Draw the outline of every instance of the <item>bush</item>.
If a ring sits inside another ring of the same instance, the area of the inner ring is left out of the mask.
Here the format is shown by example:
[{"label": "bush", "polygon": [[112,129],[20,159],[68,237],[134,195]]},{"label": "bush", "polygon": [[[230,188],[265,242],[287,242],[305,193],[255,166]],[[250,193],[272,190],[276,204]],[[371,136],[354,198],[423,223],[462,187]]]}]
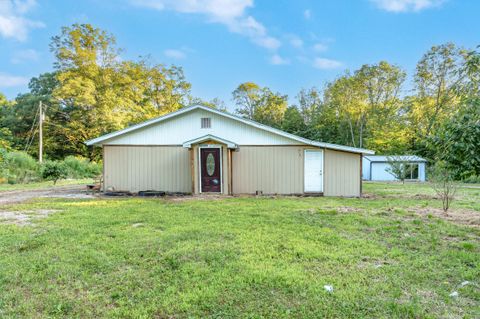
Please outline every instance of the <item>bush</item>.
[{"label": "bush", "polygon": [[442,200],[442,204],[443,210],[446,214],[450,206],[452,201],[454,200],[458,185],[455,180],[453,171],[445,161],[438,160],[434,163],[436,164],[430,168],[430,179],[431,185],[438,197]]},{"label": "bush", "polygon": [[472,175],[462,180],[465,183],[480,183],[480,176],[474,175]]},{"label": "bush", "polygon": [[17,151],[8,153],[3,150],[0,155],[1,159],[0,165],[2,177],[12,184],[19,183],[25,183],[37,180],[39,179],[39,165],[36,160],[26,153],[25,152]]},{"label": "bush", "polygon": [[89,161],[88,159],[81,157],[69,156],[64,159],[63,163],[64,163],[67,169],[67,173],[69,178],[91,178],[100,175],[102,170],[101,165],[97,163]]},{"label": "bush", "polygon": [[54,186],[58,180],[61,179],[67,178],[68,174],[68,170],[65,164],[65,163],[57,161],[47,161],[42,164],[41,173],[43,179],[47,180],[51,180],[54,182]]}]

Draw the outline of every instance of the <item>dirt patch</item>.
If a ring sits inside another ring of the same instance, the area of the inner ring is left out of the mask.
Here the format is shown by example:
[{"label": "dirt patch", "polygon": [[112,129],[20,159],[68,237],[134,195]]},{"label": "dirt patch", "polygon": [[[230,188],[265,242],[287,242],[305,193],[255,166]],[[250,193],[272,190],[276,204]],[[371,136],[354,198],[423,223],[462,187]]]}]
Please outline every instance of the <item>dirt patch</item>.
[{"label": "dirt patch", "polygon": [[0,224],[12,224],[20,226],[29,226],[34,225],[34,221],[37,219],[44,218],[52,214],[60,211],[61,210],[45,209],[38,209],[40,210],[18,211],[0,211]]},{"label": "dirt patch", "polygon": [[477,228],[480,228],[480,212],[472,210],[458,209],[452,210],[454,209],[449,210],[446,214],[442,209],[436,208],[430,208],[416,207],[418,208],[409,209],[408,211],[416,214],[423,217],[429,216],[433,216],[439,218],[458,224],[465,225]]},{"label": "dirt patch", "polygon": [[33,190],[23,190],[0,192],[0,206],[5,205],[18,203],[37,198],[47,197],[48,198],[70,198],[75,199],[92,198],[96,197],[87,193],[84,185],[73,185],[71,186],[67,186],[55,187]]}]

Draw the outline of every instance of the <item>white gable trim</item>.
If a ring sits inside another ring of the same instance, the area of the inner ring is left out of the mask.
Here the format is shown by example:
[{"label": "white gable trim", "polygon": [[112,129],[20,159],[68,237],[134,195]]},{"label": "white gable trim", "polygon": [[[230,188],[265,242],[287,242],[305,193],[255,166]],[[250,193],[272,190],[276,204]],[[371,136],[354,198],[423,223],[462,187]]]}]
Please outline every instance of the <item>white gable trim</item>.
[{"label": "white gable trim", "polygon": [[184,142],[182,146],[186,148],[190,148],[192,144],[194,144],[209,140],[212,140],[227,145],[228,148],[236,149],[239,146],[233,142],[220,138],[210,134],[209,134],[198,138]]},{"label": "white gable trim", "polygon": [[239,121],[262,130],[300,142],[309,145],[343,151],[364,154],[374,154],[374,152],[370,150],[334,144],[312,141],[277,129],[246,119],[221,111],[200,105],[196,105],[184,108],[177,111],[134,125],[124,129],[101,136],[97,138],[86,141],[86,145],[101,145],[104,141],[154,124],[159,123],[166,120],[197,109],[201,109],[233,120]]}]

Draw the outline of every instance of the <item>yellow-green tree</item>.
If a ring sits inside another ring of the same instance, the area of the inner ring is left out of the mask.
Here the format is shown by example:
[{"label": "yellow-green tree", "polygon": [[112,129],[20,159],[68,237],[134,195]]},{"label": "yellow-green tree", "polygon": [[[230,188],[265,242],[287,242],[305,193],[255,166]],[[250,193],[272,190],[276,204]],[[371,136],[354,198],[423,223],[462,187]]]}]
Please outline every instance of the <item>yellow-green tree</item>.
[{"label": "yellow-green tree", "polygon": [[251,119],[264,124],[276,127],[281,127],[283,119],[288,106],[287,95],[283,95],[279,93],[273,92],[268,88],[264,87],[263,88],[252,82],[246,82],[239,85],[233,92],[233,98],[237,107],[237,113],[246,118]]},{"label": "yellow-green tree", "polygon": [[83,142],[94,137],[107,133],[150,118],[174,111],[188,104],[191,99],[190,94],[190,84],[185,80],[182,69],[174,66],[168,68],[160,64],[151,64],[145,59],[138,61],[121,61],[114,36],[89,24],[76,24],[69,27],[63,27],[61,34],[52,38],[51,49],[56,58],[57,77],[59,84],[53,92],[53,96],[63,107],[69,118],[64,127],[63,133],[67,142],[74,148],[78,154],[88,154]]}]

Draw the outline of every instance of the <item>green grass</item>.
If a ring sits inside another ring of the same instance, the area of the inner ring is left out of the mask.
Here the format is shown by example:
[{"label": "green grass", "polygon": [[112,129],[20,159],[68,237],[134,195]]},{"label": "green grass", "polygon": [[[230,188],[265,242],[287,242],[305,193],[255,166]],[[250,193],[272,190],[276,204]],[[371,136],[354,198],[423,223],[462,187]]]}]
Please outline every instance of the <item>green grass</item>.
[{"label": "green grass", "polygon": [[[40,182],[36,182],[24,184],[0,184],[0,192],[3,191],[30,190],[31,189],[42,189],[54,187],[53,182],[51,181],[44,181]],[[71,185],[88,184],[93,182],[93,179],[73,179],[61,180],[56,183],[55,187]]]},{"label": "green grass", "polygon": [[[432,198],[427,186],[419,184],[404,185],[371,183],[363,187],[371,197],[362,199],[322,198],[228,198],[219,200],[107,199],[79,200],[40,200],[5,208],[11,210],[56,209],[60,211],[46,218],[35,220],[35,226],[0,225],[0,318],[74,317],[157,318],[236,318],[476,318],[480,317],[480,229],[463,226],[429,215],[417,215],[410,210],[420,207],[438,208],[441,204]],[[452,209],[479,211],[480,189],[463,189]],[[326,292],[323,285],[334,285],[333,293]],[[458,286],[466,279],[472,283],[463,287]],[[454,291],[460,293],[456,299],[448,295]]]}]

